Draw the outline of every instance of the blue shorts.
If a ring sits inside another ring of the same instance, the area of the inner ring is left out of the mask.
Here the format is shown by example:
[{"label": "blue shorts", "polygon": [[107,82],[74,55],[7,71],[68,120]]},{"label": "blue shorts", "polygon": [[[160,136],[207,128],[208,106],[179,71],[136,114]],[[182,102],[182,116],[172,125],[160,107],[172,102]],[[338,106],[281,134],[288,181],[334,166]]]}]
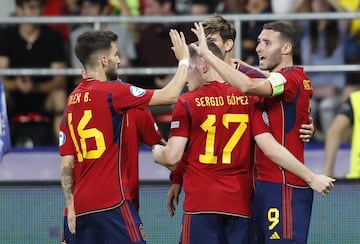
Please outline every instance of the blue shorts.
[{"label": "blue shorts", "polygon": [[142,244],[146,243],[145,232],[144,227],[136,210],[130,201],[126,201],[118,207],[110,210],[80,216],[76,218],[76,243],[97,244],[101,243],[112,244],[127,244],[133,243]]},{"label": "blue shorts", "polygon": [[283,244],[288,243],[294,243],[303,244],[307,243],[307,239],[308,235],[311,216],[313,199],[313,190],[310,188],[302,188],[290,187],[283,184],[273,183],[261,181],[257,181],[254,194],[253,213],[254,218],[257,243],[269,243],[274,242]]},{"label": "blue shorts", "polygon": [[240,244],[238,243],[246,244],[250,244],[253,239],[254,233],[253,231],[251,219],[234,216],[225,215],[221,214],[188,214],[184,213],[182,227],[180,244],[197,244],[201,243],[212,244],[221,244],[225,243],[230,244]]},{"label": "blue shorts", "polygon": [[64,216],[63,230],[62,239],[62,243],[70,244],[74,244],[76,243],[75,240],[75,234],[72,234],[69,229],[68,226],[67,220],[67,216]]}]

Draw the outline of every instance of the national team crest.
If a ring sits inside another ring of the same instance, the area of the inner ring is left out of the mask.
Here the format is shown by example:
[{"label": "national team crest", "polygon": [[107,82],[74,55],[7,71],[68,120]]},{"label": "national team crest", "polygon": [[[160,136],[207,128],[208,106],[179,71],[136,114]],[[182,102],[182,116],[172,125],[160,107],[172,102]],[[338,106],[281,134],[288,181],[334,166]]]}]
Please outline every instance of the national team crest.
[{"label": "national team crest", "polygon": [[61,146],[65,144],[66,140],[66,136],[61,130],[59,133],[59,146]]},{"label": "national team crest", "polygon": [[267,126],[270,126],[268,115],[266,111],[265,110],[262,114],[262,118],[264,122]]},{"label": "national team crest", "polygon": [[131,86],[130,89],[130,93],[136,97],[142,97],[146,92],[146,90],[145,89],[134,86]]}]

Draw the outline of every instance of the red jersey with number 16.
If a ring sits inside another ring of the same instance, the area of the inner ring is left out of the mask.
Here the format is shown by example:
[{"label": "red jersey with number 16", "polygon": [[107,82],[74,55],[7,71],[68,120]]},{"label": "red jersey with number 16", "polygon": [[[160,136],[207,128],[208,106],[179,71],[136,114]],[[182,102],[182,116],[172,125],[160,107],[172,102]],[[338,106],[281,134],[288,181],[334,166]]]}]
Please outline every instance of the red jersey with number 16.
[{"label": "red jersey with number 16", "polygon": [[262,110],[256,109],[252,98],[245,95],[229,85],[214,81],[181,96],[174,108],[170,136],[188,137],[188,147],[186,153],[187,165],[184,174],[184,185],[185,197],[183,206],[186,213],[215,213],[247,217],[251,215],[251,205],[253,189],[252,179],[254,135],[269,131],[269,127],[262,121]]},{"label": "red jersey with number 16", "polygon": [[111,81],[101,82],[97,80],[91,80],[83,79],[80,85],[74,89],[68,98],[67,105],[60,128],[59,141],[59,150],[61,156],[68,155],[75,155],[75,164],[74,173],[76,179],[74,193],[74,199],[75,211],[77,215],[100,211],[115,207],[121,203],[125,198],[122,182],[122,169],[122,145],[131,139],[122,137],[125,112],[132,108],[146,109],[154,91],[141,89],[119,81]]}]

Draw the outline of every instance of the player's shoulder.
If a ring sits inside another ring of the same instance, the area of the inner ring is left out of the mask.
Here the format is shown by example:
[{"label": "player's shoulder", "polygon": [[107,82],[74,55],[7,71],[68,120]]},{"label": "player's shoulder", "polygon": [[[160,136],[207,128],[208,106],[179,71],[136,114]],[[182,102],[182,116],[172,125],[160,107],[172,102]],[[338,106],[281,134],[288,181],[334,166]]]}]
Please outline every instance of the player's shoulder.
[{"label": "player's shoulder", "polygon": [[299,66],[287,66],[289,67],[285,67],[281,69],[279,73],[280,73],[284,75],[293,75],[302,76],[306,76],[306,74],[303,67]]},{"label": "player's shoulder", "polygon": [[291,67],[286,67],[280,70],[279,73],[283,75],[285,77],[287,81],[299,82],[303,82],[305,80],[310,80],[305,72],[303,67],[299,66],[289,66]]}]

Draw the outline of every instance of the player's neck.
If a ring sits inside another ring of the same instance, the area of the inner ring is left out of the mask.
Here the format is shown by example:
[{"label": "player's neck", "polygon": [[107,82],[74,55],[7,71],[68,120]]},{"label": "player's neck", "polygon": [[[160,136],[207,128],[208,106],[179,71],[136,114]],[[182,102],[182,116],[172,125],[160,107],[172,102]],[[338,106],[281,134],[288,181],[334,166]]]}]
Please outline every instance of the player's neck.
[{"label": "player's neck", "polygon": [[88,71],[87,69],[86,74],[87,79],[103,81],[106,81],[107,79],[106,74],[105,76],[104,72],[100,72],[96,70],[94,70]]},{"label": "player's neck", "polygon": [[279,71],[284,68],[294,66],[293,60],[291,59],[286,59],[284,60],[272,70],[270,71]]}]

